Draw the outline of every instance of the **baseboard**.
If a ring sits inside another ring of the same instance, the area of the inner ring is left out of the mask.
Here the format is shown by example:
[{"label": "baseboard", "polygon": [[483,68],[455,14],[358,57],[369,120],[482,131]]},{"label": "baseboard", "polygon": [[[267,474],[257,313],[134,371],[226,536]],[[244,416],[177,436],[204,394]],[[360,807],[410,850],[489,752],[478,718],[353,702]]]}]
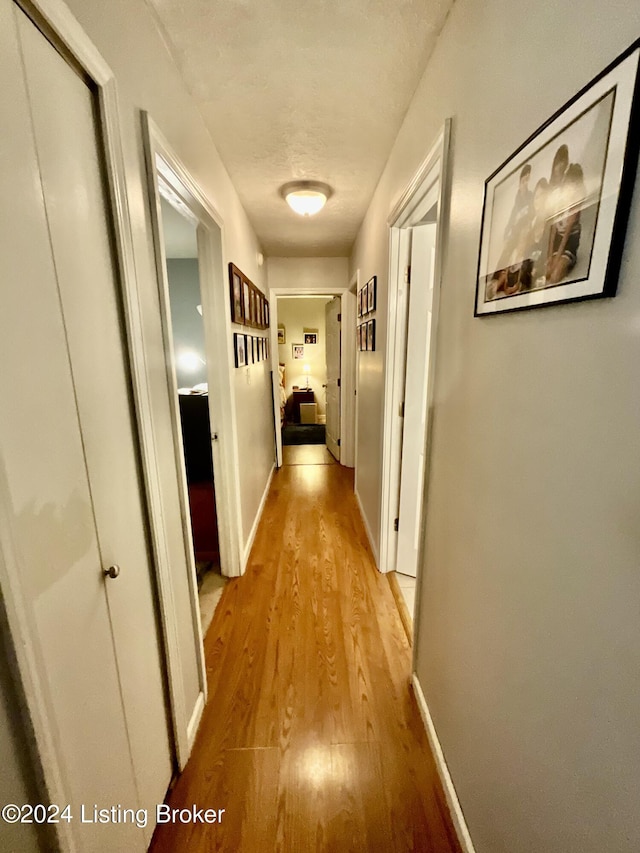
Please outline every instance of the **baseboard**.
[{"label": "baseboard", "polygon": [[463,813],[444,756],[426,701],[425,697],[416,673],[412,674],[412,684],[417,703],[427,734],[449,808],[452,820],[459,842],[464,853],[475,853],[475,849],[465,821]]},{"label": "baseboard", "polygon": [[204,692],[199,693],[192,715],[187,727],[187,732],[189,755],[194,743],[195,739],[202,717],[205,705]]},{"label": "baseboard", "polygon": [[399,614],[402,623],[410,646],[413,644],[413,620],[410,613],[398,582],[396,572],[392,571],[386,573],[386,574]]},{"label": "baseboard", "polygon": [[254,521],[252,528],[245,546],[242,564],[242,573],[244,573],[255,538],[264,507],[269,491],[275,469],[275,463],[271,469]]},{"label": "baseboard", "polygon": [[358,491],[354,489],[354,492],[367,537],[371,550],[373,554],[376,566],[379,571],[380,564],[378,551],[374,543],[373,537],[368,522],[367,518],[362,505]]}]

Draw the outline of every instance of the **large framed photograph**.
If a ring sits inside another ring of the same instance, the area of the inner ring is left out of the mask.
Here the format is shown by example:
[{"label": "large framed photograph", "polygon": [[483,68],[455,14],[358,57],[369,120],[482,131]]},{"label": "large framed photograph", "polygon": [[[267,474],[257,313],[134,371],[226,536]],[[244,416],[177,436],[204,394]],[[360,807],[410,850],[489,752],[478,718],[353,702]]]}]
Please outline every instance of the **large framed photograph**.
[{"label": "large framed photograph", "polygon": [[639,40],[547,121],[486,180],[476,289],[475,316],[615,295],[638,157],[640,138],[640,101],[638,79],[640,44]]},{"label": "large framed photograph", "polygon": [[304,359],[304,344],[292,344],[292,359]]}]

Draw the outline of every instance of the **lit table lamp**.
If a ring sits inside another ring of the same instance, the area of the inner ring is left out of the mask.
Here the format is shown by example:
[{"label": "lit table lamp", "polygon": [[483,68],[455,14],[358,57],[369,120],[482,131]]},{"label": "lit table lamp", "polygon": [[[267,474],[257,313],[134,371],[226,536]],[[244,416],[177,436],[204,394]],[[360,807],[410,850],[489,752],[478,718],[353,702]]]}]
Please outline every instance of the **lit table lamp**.
[{"label": "lit table lamp", "polygon": [[311,367],[307,364],[306,363],[303,367],[303,372],[305,375],[306,385],[306,389],[304,390],[310,390],[309,385],[309,378]]}]

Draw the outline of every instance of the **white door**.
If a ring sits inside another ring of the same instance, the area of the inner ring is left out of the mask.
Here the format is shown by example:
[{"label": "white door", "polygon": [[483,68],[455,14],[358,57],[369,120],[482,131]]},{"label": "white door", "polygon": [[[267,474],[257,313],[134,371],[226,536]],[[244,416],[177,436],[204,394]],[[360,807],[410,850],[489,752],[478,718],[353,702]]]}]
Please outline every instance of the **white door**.
[{"label": "white door", "polygon": [[336,459],[340,462],[340,445],[341,423],[340,400],[341,344],[341,326],[340,319],[341,301],[340,297],[336,297],[327,303],[325,311],[326,357],[327,382],[326,387],[326,447]]},{"label": "white door", "polygon": [[425,462],[424,458],[426,437],[427,413],[433,298],[436,228],[436,224],[418,225],[412,229],[411,268],[404,405],[404,427],[403,431],[396,571],[416,578],[418,551],[422,511],[422,502]]},{"label": "white door", "polygon": [[[0,440],[15,543],[20,559],[21,589],[58,759],[75,818],[70,828],[79,850],[146,849],[153,827],[140,828],[130,822],[103,826],[79,821],[80,803],[147,807],[162,800],[171,775],[171,756],[151,576],[119,304],[96,123],[97,109],[91,90],[11,0],[0,0],[2,76],[2,139],[0,212],[4,274],[0,307],[1,375]],[[105,579],[102,569],[116,563],[122,568],[118,579]]]}]

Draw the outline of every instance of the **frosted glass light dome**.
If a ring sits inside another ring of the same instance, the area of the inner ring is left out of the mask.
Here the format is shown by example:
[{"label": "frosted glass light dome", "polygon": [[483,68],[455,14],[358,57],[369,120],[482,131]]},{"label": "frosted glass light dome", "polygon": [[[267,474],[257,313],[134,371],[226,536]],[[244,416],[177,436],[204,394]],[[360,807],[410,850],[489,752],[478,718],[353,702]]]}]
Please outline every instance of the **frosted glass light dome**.
[{"label": "frosted glass light dome", "polygon": [[302,216],[311,216],[317,214],[324,206],[331,193],[331,188],[327,185],[316,182],[304,181],[288,183],[281,188],[281,194],[293,211]]}]

